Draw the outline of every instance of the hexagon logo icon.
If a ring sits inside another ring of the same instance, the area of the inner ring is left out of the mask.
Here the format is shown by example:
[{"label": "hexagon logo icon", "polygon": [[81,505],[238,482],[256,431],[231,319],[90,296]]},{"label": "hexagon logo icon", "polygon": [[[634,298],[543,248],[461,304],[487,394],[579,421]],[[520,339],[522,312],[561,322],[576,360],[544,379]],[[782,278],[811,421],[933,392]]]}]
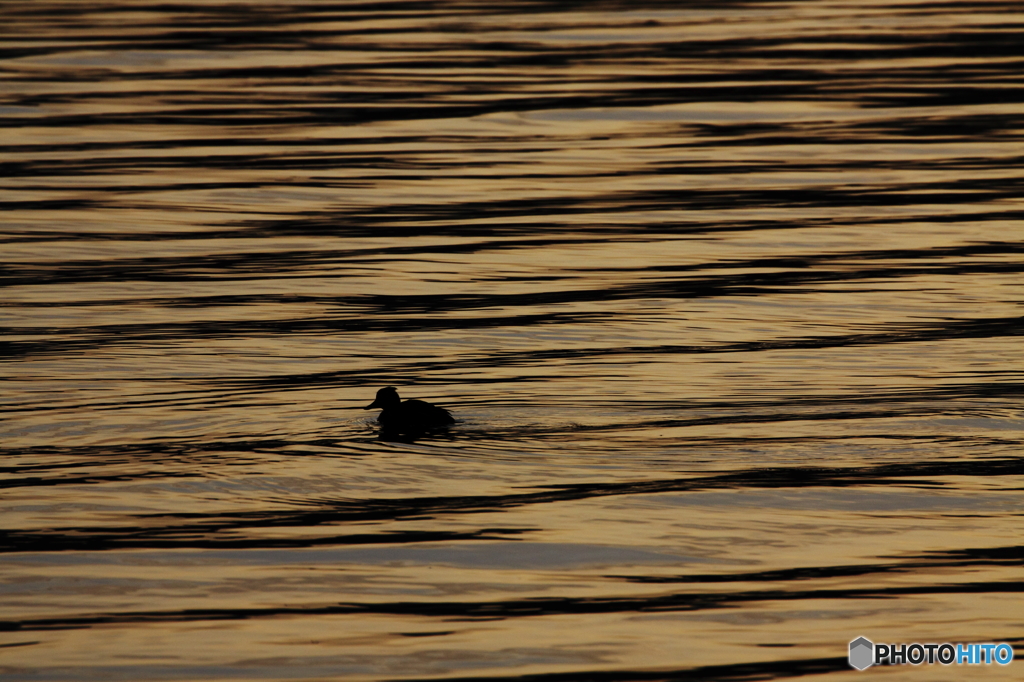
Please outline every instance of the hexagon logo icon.
[{"label": "hexagon logo icon", "polygon": [[863,670],[871,666],[873,663],[874,646],[872,642],[864,637],[859,637],[849,643],[849,652],[848,656],[849,664],[854,668],[858,670]]}]

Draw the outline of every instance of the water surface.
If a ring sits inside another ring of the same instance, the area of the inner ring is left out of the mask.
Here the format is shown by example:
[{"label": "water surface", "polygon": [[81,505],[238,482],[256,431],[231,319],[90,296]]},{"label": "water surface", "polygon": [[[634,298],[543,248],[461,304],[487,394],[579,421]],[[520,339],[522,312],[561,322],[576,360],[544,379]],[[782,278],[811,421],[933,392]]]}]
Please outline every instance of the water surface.
[{"label": "water surface", "polygon": [[[43,0],[2,7],[0,127],[3,375],[0,476],[0,671],[5,680],[658,679],[739,680],[829,676],[848,671],[847,642],[1021,642],[1024,487],[1023,232],[1024,28],[1016,2],[422,2],[102,4]],[[416,439],[381,439],[367,404],[383,385],[449,407],[459,421],[450,430]],[[892,679],[963,679],[963,667],[890,669]],[[991,679],[1018,679],[1017,663],[983,670]]]}]

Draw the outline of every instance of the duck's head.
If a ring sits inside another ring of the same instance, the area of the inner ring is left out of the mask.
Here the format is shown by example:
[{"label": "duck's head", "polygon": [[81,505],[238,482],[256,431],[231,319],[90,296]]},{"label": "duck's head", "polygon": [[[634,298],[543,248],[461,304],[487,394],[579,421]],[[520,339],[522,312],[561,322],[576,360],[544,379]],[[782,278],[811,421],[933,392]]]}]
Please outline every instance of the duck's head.
[{"label": "duck's head", "polygon": [[386,409],[398,406],[402,403],[397,390],[393,387],[387,387],[381,389],[377,392],[375,400],[369,405],[363,409]]}]

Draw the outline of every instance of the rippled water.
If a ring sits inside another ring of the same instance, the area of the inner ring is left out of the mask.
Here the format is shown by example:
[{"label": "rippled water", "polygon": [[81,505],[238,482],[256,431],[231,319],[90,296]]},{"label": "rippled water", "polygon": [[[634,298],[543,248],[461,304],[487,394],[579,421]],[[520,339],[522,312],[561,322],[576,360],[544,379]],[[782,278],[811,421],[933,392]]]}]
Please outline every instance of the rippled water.
[{"label": "rippled water", "polygon": [[[469,679],[746,680],[846,673],[847,642],[1024,642],[1021,612],[1024,494],[1023,278],[1024,29],[1019,2],[593,2],[92,3],[36,1],[0,6],[3,374],[0,672],[5,680]],[[368,402],[383,385],[448,407],[459,421],[449,430],[417,438],[380,438]],[[888,679],[1019,679],[1019,662],[977,670],[935,665],[888,670]]]}]

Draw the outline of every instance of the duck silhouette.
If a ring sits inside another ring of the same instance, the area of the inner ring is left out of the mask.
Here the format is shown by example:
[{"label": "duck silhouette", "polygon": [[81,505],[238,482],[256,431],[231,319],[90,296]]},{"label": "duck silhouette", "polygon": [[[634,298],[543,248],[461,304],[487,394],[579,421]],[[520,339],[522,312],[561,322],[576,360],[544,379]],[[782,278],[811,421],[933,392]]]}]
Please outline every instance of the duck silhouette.
[{"label": "duck silhouette", "polygon": [[363,409],[373,409],[378,408],[382,410],[377,420],[381,427],[382,432],[409,435],[418,435],[430,430],[445,427],[456,422],[447,410],[422,400],[413,399],[402,401],[395,387],[387,387],[379,390],[374,401]]}]

